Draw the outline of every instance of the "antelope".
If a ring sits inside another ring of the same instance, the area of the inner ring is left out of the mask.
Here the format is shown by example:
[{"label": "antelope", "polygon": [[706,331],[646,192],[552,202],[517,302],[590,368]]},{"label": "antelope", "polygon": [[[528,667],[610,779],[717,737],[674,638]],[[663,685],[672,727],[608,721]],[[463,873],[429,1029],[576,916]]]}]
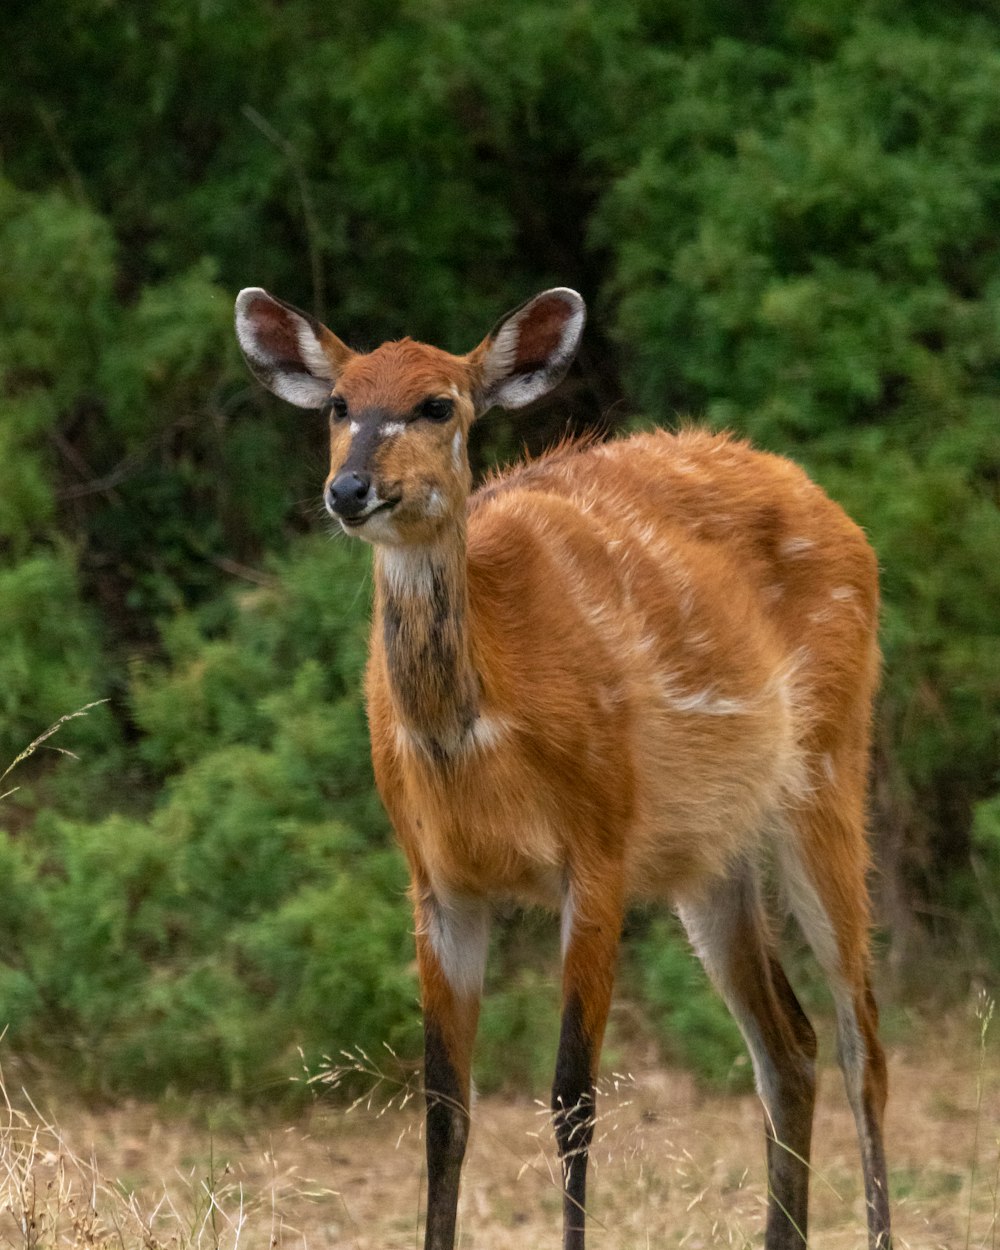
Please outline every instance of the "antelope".
[{"label": "antelope", "polygon": [[732,437],[689,429],[562,446],[472,488],[467,444],[471,423],[493,406],[520,409],[556,387],[576,354],[585,319],[584,302],[572,289],[548,289],[511,312],[466,356],[404,338],[356,353],[313,317],[255,287],[236,300],[236,334],[251,372],[276,396],[329,417],[331,460],[323,501],[344,532],[374,546],[374,602],[366,691],[375,782],[408,862],[424,1025],[427,1179],[426,1250],[452,1250],[470,1114],[470,1069],[494,902],[512,900],[551,907],[561,915],[562,1014],[551,1106],[561,1166],[564,1250],[584,1250],[588,1148],[593,1140],[596,1080],[625,908],[632,899],[669,900],[744,1035],[764,1112],[768,1190],[765,1246],[777,1250],[805,1245],[817,1038],[782,969],[762,898],[762,863],[774,863],[787,901],[832,987],[840,1063],[860,1138],[870,1250],[890,1250],[890,1220],[882,1127],[888,1085],[870,969],[866,789],[872,696],[879,675],[877,562],[861,530],[795,464]]}]

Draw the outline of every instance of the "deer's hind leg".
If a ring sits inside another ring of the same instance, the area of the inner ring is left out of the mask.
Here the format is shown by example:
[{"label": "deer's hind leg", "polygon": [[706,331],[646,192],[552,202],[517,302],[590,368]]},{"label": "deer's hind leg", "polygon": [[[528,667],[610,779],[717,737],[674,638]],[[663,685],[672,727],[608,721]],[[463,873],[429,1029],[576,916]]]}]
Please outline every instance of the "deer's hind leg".
[{"label": "deer's hind leg", "polygon": [[887,1076],[884,1052],[878,1036],[878,1012],[872,988],[870,964],[869,909],[867,885],[868,852],[861,806],[832,793],[832,785],[826,793],[821,787],[808,807],[794,813],[794,835],[781,845],[782,875],[793,911],[829,983],[836,1007],[838,1056],[858,1132],[865,1185],[870,1250],[889,1250],[891,1243],[887,1172],[883,1138],[883,1123],[887,1094]]},{"label": "deer's hind leg", "polygon": [[677,908],[694,947],[741,1029],[751,1056],[757,1089],[764,1107],[767,1154],[768,1200],[765,1242],[767,1250],[799,1250],[806,1244],[810,1150],[815,1090],[816,1037],[778,961],[761,903],[756,867],[748,860],[737,861],[726,878],[720,879],[694,901],[687,900]]}]

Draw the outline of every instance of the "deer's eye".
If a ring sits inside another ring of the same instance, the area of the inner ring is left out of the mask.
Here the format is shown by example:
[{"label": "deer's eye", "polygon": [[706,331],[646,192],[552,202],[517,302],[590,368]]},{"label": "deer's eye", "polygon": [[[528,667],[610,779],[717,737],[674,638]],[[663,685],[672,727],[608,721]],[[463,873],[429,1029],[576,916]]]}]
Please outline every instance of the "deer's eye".
[{"label": "deer's eye", "polygon": [[347,402],[341,395],[334,395],[329,398],[324,406],[324,414],[334,420],[342,420],[347,417],[348,407]]},{"label": "deer's eye", "polygon": [[434,397],[426,399],[417,407],[417,414],[425,419],[436,422],[446,421],[451,415],[453,410],[453,403],[451,399]]}]

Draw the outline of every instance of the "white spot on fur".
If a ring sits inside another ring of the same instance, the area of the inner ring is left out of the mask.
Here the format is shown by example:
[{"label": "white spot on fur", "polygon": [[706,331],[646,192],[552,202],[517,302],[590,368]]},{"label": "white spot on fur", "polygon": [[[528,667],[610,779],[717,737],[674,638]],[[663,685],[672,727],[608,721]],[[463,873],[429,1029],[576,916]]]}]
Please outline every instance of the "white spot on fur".
[{"label": "white spot on fur", "polygon": [[825,778],[830,784],[834,784],[836,779],[836,774],[834,764],[831,755],[825,752],[821,757],[820,762],[820,766]]},{"label": "white spot on fur", "polygon": [[504,718],[480,714],[466,730],[458,730],[446,737],[436,737],[432,748],[420,731],[397,722],[395,733],[397,751],[401,754],[418,754],[434,760],[442,749],[453,756],[497,750],[503,745],[511,730],[511,723]]},{"label": "white spot on fur", "polygon": [[462,741],[462,746],[467,749],[487,751],[498,749],[508,736],[511,727],[510,722],[503,718],[486,715],[479,715]]},{"label": "white spot on fur", "polygon": [[349,424],[349,431],[352,436],[356,435],[360,430],[360,423],[352,420]]},{"label": "white spot on fur", "polygon": [[713,648],[713,640],[704,629],[686,634],[684,641],[686,646],[693,650],[704,653],[710,652]]},{"label": "white spot on fur", "polygon": [[789,559],[800,559],[817,546],[814,540],[803,537],[795,537],[787,540],[781,544],[780,554]]},{"label": "white spot on fur", "polygon": [[402,433],[405,429],[405,423],[400,421],[383,423],[379,428],[379,433],[382,438],[395,437]]},{"label": "white spot on fur", "polygon": [[831,590],[830,595],[831,599],[838,601],[846,601],[857,597],[857,589],[847,586],[840,586]]},{"label": "white spot on fur", "polygon": [[698,691],[688,693],[679,689],[674,681],[668,677],[661,677],[656,681],[661,698],[675,712],[719,716],[741,715],[755,710],[756,702],[726,697],[719,694],[715,687],[708,687]]},{"label": "white spot on fur", "polygon": [[462,450],[463,446],[461,430],[456,430],[452,442],[452,459],[453,465],[456,471],[460,471],[462,467]]}]

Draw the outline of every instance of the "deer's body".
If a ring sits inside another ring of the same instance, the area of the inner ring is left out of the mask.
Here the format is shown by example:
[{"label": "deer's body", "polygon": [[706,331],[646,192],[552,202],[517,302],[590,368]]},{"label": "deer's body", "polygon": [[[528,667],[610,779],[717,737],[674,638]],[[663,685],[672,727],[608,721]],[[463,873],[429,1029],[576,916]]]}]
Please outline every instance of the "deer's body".
[{"label": "deer's body", "polygon": [[668,898],[744,1032],[768,1119],[768,1250],[804,1244],[816,1039],[781,969],[759,900],[757,867],[764,854],[775,859],[791,906],[830,980],[837,1008],[839,1049],[862,1146],[872,1248],[890,1246],[881,1128],[886,1074],[869,980],[864,812],[871,700],[877,677],[877,577],[873,553],[858,528],[794,464],[723,436],[688,431],[566,447],[490,481],[470,498],[465,438],[474,413],[495,401],[518,407],[559,380],[582,328],[582,308],[573,292],[548,292],[513,313],[467,358],[404,341],[359,357],[304,315],[254,289],[241,295],[237,325],[251,367],[280,394],[309,407],[334,394],[328,505],[342,525],[375,543],[375,603],[367,691],[376,782],[410,865],[426,1033],[428,1250],[450,1250],[468,1117],[470,1064],[494,901],[508,898],[551,906],[562,915],[563,1024],[552,1100],[564,1171],[565,1246],[583,1250],[587,1147],[592,1133],[594,1085],[625,905],[635,898]]}]

